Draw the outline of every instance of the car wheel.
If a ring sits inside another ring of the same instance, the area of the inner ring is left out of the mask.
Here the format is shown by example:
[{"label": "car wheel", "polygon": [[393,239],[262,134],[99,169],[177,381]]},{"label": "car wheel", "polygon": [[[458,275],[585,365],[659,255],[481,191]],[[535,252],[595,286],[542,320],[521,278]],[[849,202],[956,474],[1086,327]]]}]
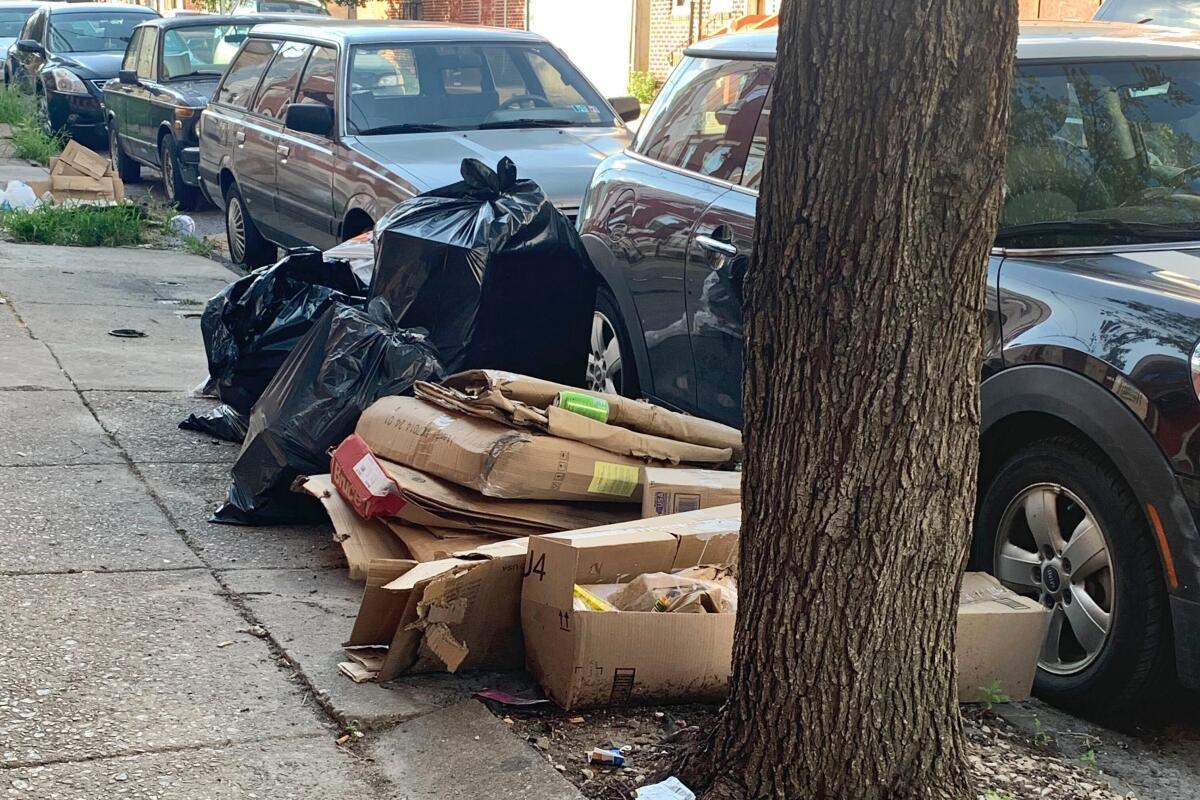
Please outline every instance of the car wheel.
[{"label": "car wheel", "polygon": [[596,307],[593,317],[586,374],[587,389],[637,398],[641,395],[635,364],[629,348],[623,320],[612,293],[605,285],[597,291]]},{"label": "car wheel", "polygon": [[277,248],[263,237],[251,218],[236,184],[231,183],[225,193],[226,226],[228,243],[231,260],[236,264],[243,264],[250,267],[258,267],[275,262],[277,255]]},{"label": "car wheel", "polygon": [[177,206],[180,210],[189,211],[194,210],[199,206],[200,196],[198,187],[190,186],[184,181],[174,154],[174,149],[170,136],[164,136],[159,146],[160,166],[164,191],[167,201]]},{"label": "car wheel", "polygon": [[1057,437],[1032,444],[1014,454],[999,469],[982,496],[976,520],[974,562],[992,572],[1010,589],[1040,601],[1052,614],[1038,664],[1035,691],[1046,700],[1095,713],[1115,713],[1129,708],[1164,683],[1174,665],[1167,597],[1158,554],[1142,509],[1120,475],[1095,448],[1072,437]]},{"label": "car wheel", "polygon": [[55,138],[64,137],[65,130],[52,119],[48,99],[48,95],[44,88],[37,92],[38,114],[44,133],[48,136]]},{"label": "car wheel", "polygon": [[108,126],[108,133],[110,157],[113,169],[123,183],[138,183],[141,178],[141,165],[129,157],[124,153],[119,140],[115,120],[110,120]]}]

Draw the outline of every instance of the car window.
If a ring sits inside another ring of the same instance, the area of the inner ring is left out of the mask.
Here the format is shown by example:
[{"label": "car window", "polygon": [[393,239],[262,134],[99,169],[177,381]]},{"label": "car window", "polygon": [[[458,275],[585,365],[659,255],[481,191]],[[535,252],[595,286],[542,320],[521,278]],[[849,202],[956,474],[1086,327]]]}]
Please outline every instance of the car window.
[{"label": "car window", "polygon": [[124,52],[136,26],[146,21],[151,15],[116,11],[99,12],[70,12],[53,14],[49,22],[48,47],[52,52]]},{"label": "car window", "polygon": [[295,94],[300,74],[312,47],[306,43],[287,42],[280,47],[266,72],[254,104],[254,112],[281,119],[285,109]]},{"label": "car window", "polygon": [[289,0],[263,0],[258,5],[258,11],[265,13],[292,13],[329,16],[329,12],[323,5],[301,2],[289,2]]},{"label": "car window", "polygon": [[145,80],[154,80],[156,71],[155,63],[158,35],[159,31],[153,27],[142,30],[142,38],[138,53],[138,57],[136,69],[138,77]]},{"label": "car window", "polygon": [[635,150],[646,157],[705,176],[740,183],[743,168],[772,76],[770,64],[752,61],[693,58],[680,65],[672,76],[669,89],[656,101],[641,128]]},{"label": "car window", "polygon": [[31,12],[27,9],[7,9],[0,5],[0,39],[17,39]]},{"label": "car window", "polygon": [[1095,19],[1109,21],[1150,22],[1158,26],[1200,28],[1200,7],[1192,0],[1105,0],[1096,14]]},{"label": "car window", "polygon": [[474,130],[485,128],[586,127],[611,127],[617,124],[604,101],[571,64],[552,47],[545,45],[515,44],[428,43],[403,47],[364,45],[351,49],[346,118],[347,131],[361,136],[425,132],[433,130]]},{"label": "car window", "polygon": [[747,153],[745,166],[742,172],[741,182],[744,187],[757,191],[759,189],[769,136],[769,127],[772,98],[772,92],[768,91],[763,108]]},{"label": "car window", "polygon": [[241,108],[247,107],[261,76],[279,44],[271,40],[250,38],[230,66],[217,93],[217,101]]},{"label": "car window", "polygon": [[250,28],[247,24],[235,25],[224,24],[192,26],[167,30],[163,36],[163,76],[165,80],[174,80],[209,76],[218,77],[223,74]]},{"label": "car window", "polygon": [[316,46],[304,70],[296,100],[297,103],[308,102],[334,107],[336,76],[336,51],[331,47]]},{"label": "car window", "polygon": [[136,70],[138,59],[140,55],[140,45],[145,29],[138,29],[134,34],[123,58],[121,68],[123,70]]},{"label": "car window", "polygon": [[44,44],[48,12],[42,10],[31,19],[28,31],[27,38]]}]

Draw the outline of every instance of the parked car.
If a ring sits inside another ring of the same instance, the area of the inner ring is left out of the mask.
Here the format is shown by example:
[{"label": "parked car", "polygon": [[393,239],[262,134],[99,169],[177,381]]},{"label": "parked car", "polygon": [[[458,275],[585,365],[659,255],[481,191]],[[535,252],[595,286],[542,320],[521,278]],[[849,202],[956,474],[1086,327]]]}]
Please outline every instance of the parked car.
[{"label": "parked car", "polygon": [[230,252],[235,261],[256,265],[273,260],[277,246],[314,245],[324,249],[368,229],[395,204],[418,193],[459,180],[461,159],[472,156],[494,165],[502,156],[511,156],[522,176],[536,180],[555,204],[572,216],[594,167],[607,155],[619,151],[631,138],[623,122],[641,114],[635,98],[616,99],[620,113],[601,96],[555,47],[536,34],[496,29],[378,22],[261,24],[251,32],[201,119],[201,184],[209,198],[225,209]]},{"label": "parked car", "polygon": [[94,142],[105,140],[102,86],[110,79],[115,77],[133,30],[139,23],[160,16],[152,9],[139,6],[102,3],[63,3],[43,6],[30,16],[20,32],[18,41],[10,48],[4,67],[5,82],[36,96],[44,124],[50,133],[65,133]]},{"label": "parked car", "polygon": [[1195,28],[1200,27],[1200,8],[1194,0],[1105,0],[1093,15],[1093,20],[1138,23],[1150,23],[1160,26]]},{"label": "parked car", "polygon": [[314,0],[241,0],[230,13],[237,15],[253,15],[267,13],[291,15],[295,14],[325,16],[329,17],[330,13],[325,4]]},{"label": "parked car", "polygon": [[[972,564],[997,574],[1011,588],[1042,600],[1052,612],[1036,685],[1041,694],[1060,702],[1106,709],[1132,703],[1175,669],[1184,686],[1200,688],[1200,319],[1200,36],[1131,24],[1024,25],[1018,45],[1004,209],[987,276],[989,301],[982,369],[982,458]],[[688,49],[644,119],[633,146],[598,166],[580,212],[579,228],[603,280],[595,314],[590,383],[739,426],[741,420],[742,280],[750,262],[758,187],[767,146],[776,34],[761,31],[708,40]]]},{"label": "parked car", "polygon": [[42,3],[10,2],[0,2],[0,52],[7,54],[10,47],[16,42],[25,23],[35,10],[41,7]]},{"label": "parked car", "polygon": [[139,181],[142,164],[161,170],[165,197],[186,211],[196,208],[202,198],[199,188],[199,144],[195,125],[225,70],[253,25],[268,18],[244,16],[197,15],[151,20],[135,27],[116,80],[106,83],[103,93],[107,114],[109,151],[116,171],[124,182]]}]

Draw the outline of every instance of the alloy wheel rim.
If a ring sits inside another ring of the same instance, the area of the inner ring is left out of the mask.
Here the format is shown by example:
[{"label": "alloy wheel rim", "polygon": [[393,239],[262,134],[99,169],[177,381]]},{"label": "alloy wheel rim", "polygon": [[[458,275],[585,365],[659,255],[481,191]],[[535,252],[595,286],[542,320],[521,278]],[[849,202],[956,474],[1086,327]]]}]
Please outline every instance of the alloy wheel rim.
[{"label": "alloy wheel rim", "polygon": [[228,203],[227,226],[229,233],[231,256],[236,263],[244,263],[245,249],[245,222],[240,203],[236,197],[231,197]]},{"label": "alloy wheel rim", "polygon": [[588,390],[619,394],[621,389],[621,356],[619,343],[615,328],[606,315],[599,311],[594,311],[586,375]]},{"label": "alloy wheel rim", "polygon": [[1113,567],[1110,544],[1096,517],[1077,495],[1057,483],[1038,483],[1025,488],[1010,502],[1001,519],[993,561],[995,575],[1010,589],[1039,601],[1052,612],[1038,667],[1050,673],[1064,676],[1077,674],[1088,668],[1102,652],[1109,639],[1116,608]]},{"label": "alloy wheel rim", "polygon": [[120,168],[120,163],[118,149],[117,132],[110,122],[109,132],[110,161],[114,172],[119,174]]}]

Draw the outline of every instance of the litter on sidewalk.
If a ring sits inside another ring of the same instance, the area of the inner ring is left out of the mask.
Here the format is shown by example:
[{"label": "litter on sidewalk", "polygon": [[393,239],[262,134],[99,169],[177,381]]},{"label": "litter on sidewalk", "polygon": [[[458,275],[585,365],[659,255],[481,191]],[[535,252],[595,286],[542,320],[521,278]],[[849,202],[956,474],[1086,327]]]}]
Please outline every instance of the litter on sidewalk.
[{"label": "litter on sidewalk", "polygon": [[739,502],[741,498],[741,471],[644,467],[642,479],[644,490],[642,517],[649,517],[680,513]]},{"label": "litter on sidewalk", "polygon": [[124,187],[120,178],[113,173],[110,160],[71,139],[57,158],[51,160],[49,177],[45,180],[28,181],[28,184],[38,198],[56,205],[67,202],[96,203],[120,203],[125,201]]}]

